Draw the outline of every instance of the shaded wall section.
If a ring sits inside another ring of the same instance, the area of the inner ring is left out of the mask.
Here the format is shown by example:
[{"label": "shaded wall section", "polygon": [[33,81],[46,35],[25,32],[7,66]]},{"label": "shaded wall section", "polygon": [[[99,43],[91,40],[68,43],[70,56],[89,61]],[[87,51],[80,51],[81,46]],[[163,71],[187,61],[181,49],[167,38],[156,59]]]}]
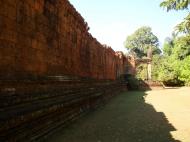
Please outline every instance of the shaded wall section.
[{"label": "shaded wall section", "polygon": [[43,81],[15,82],[0,82],[0,90],[1,88],[0,97],[0,142],[13,142],[36,141],[41,140],[51,134],[68,124],[77,119],[80,115],[92,110],[99,106],[103,104],[111,97],[120,93],[124,88],[122,85],[116,82],[110,81],[104,82],[106,81],[75,80],[73,79],[69,81],[57,81],[53,80],[49,81]]}]

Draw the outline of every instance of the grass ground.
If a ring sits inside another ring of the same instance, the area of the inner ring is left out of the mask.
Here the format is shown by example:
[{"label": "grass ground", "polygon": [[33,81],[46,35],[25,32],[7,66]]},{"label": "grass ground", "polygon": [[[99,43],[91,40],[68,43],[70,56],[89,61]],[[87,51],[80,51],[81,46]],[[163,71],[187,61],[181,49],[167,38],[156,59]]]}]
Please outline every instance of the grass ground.
[{"label": "grass ground", "polygon": [[127,92],[120,94],[114,98],[104,106],[78,120],[74,123],[48,139],[49,142],[190,142],[190,102],[189,104],[190,96],[190,88],[182,88],[180,89],[154,90],[153,91],[143,92],[134,91],[132,92]]}]

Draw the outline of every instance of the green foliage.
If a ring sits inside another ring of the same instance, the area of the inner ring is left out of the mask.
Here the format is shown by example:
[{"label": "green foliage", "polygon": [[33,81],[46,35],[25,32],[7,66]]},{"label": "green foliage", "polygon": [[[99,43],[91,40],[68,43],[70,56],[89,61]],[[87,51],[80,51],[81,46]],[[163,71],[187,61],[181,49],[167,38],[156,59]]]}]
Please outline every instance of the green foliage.
[{"label": "green foliage", "polygon": [[[171,38],[167,38],[165,41],[163,48],[163,55],[159,61],[159,66],[154,66],[157,70],[157,75],[155,75],[156,79],[165,83],[165,84],[172,85],[182,85],[187,84],[185,85],[190,85],[190,12],[187,17],[181,23],[176,26],[175,31],[178,35],[178,33],[183,33],[182,35],[177,37],[175,32],[175,37]],[[188,5],[190,4],[190,0],[165,0],[159,5],[167,9],[167,11],[174,10],[181,10],[188,9]],[[154,58],[153,61],[154,63]]]},{"label": "green foliage", "polygon": [[161,64],[163,61],[162,62],[163,58],[162,55],[154,55],[152,59],[152,79],[153,81],[157,81],[158,79],[158,77],[160,73],[159,69]]},{"label": "green foliage", "polygon": [[184,17],[184,21],[183,21],[175,27],[176,34],[180,33],[184,33],[189,35],[190,33],[190,14],[188,14],[188,15],[185,19]]},{"label": "green foliage", "polygon": [[147,78],[147,65],[145,64],[141,64],[137,67],[136,71],[137,69],[137,76],[135,76],[139,79],[146,80]]},{"label": "green foliage", "polygon": [[188,8],[188,4],[190,4],[190,1],[188,0],[165,0],[159,5],[162,7],[167,9],[167,11],[174,10],[183,10]]},{"label": "green foliage", "polygon": [[190,56],[189,56],[183,60],[181,65],[180,68],[180,77],[179,75],[180,80],[184,81],[186,85],[190,86]]},{"label": "green foliage", "polygon": [[163,54],[167,56],[170,56],[171,55],[173,46],[174,46],[173,39],[172,39],[168,37],[167,39],[166,37],[163,47]]},{"label": "green foliage", "polygon": [[172,55],[172,57],[168,56],[168,57],[163,58],[159,68],[158,69],[159,73],[158,76],[158,80],[164,82],[166,84],[174,86],[177,85],[182,85],[182,81],[179,79],[180,71],[180,61],[175,59]]},{"label": "green foliage", "polygon": [[128,36],[125,42],[125,47],[131,51],[129,52],[133,52],[136,53],[137,57],[141,57],[140,58],[147,55],[147,52],[149,48],[151,48],[153,52],[153,54],[160,54],[161,52],[159,48],[158,49],[159,43],[158,38],[153,34],[151,28],[146,26],[144,26],[140,28],[135,31],[132,35]]},{"label": "green foliage", "polygon": [[131,75],[129,75],[125,78],[127,78],[128,86],[129,90],[138,90],[139,88],[139,80],[133,76]]},{"label": "green foliage", "polygon": [[[149,27],[142,27],[136,31],[135,32],[135,33],[128,37],[125,43],[126,48],[136,53],[138,57],[142,57],[146,55],[147,51],[151,48],[153,52],[152,63],[152,80],[157,81],[161,81],[165,83],[163,84],[174,86],[190,85],[190,12],[187,17],[184,20],[184,21],[177,25],[175,30],[178,34],[174,33],[172,38],[166,38],[162,50],[163,48],[163,55],[158,54],[160,53],[158,46],[158,40],[156,36],[151,32],[151,28]],[[188,9],[188,5],[190,4],[190,0],[165,0],[159,5],[167,9],[167,11],[174,10],[181,10]],[[138,66],[137,71],[137,77],[143,80],[147,80],[147,66],[146,64],[142,64]],[[179,36],[178,32],[179,33],[184,33]],[[137,82],[135,81],[131,80],[133,81],[131,82]]]},{"label": "green foliage", "polygon": [[135,76],[129,74],[128,73],[125,77],[126,80],[128,85],[127,85],[129,90],[137,90],[146,89],[150,89],[147,83],[140,79],[135,77]]},{"label": "green foliage", "polygon": [[166,43],[164,43],[163,47],[163,51],[164,55],[170,56],[172,52],[172,46],[171,48],[170,44]]},{"label": "green foliage", "polygon": [[176,41],[175,39],[174,44],[173,52],[174,56],[178,59],[181,60],[185,59],[189,54],[190,56],[190,36],[181,36],[183,37],[179,37]]},{"label": "green foliage", "polygon": [[[190,4],[190,0],[165,0],[159,5],[162,7],[167,9],[167,11],[174,10],[178,10],[176,11],[181,10],[188,9],[188,5]],[[183,21],[175,27],[175,31],[178,33],[176,34],[181,33],[190,34],[190,14],[189,11],[187,17],[183,20],[185,21]]]},{"label": "green foliage", "polygon": [[[152,64],[151,62],[152,66],[152,79],[153,81],[157,81],[158,79],[158,75],[159,77],[160,71],[158,70],[160,67],[161,63],[163,59],[162,55],[154,55],[152,58]],[[139,79],[146,80],[148,79],[147,70],[147,64],[141,64],[137,66],[136,70],[137,72],[136,77]]]},{"label": "green foliage", "polygon": [[157,75],[153,75],[155,76],[157,80],[164,82],[165,84],[174,86],[176,85],[180,86],[186,84],[186,85],[190,85],[190,37],[188,34],[187,36],[183,36],[175,38],[174,39],[165,41],[164,47],[163,48],[164,52],[163,56],[160,56],[160,59],[153,59],[153,65],[155,61],[156,62],[159,62],[159,65],[154,65],[157,71]]}]

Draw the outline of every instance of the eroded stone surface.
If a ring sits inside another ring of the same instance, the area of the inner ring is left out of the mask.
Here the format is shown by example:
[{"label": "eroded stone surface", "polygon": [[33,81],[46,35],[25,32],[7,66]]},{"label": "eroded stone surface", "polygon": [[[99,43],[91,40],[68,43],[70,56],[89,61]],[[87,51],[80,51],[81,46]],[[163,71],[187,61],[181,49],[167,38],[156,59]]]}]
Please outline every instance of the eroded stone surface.
[{"label": "eroded stone surface", "polygon": [[126,57],[121,52],[120,54],[116,53],[109,47],[101,44],[88,32],[89,28],[87,24],[81,16],[67,0],[39,0],[41,1],[33,0],[0,0],[0,53],[0,78],[17,78],[25,76],[60,75],[71,75],[94,78],[97,79],[116,79],[119,75],[124,73],[126,61]]},{"label": "eroded stone surface", "polygon": [[88,32],[89,28],[87,24],[81,16],[67,0],[0,0],[0,141],[35,141],[47,135],[57,128],[65,125],[71,121],[76,119],[81,114],[95,108],[104,102],[123,88],[118,82],[115,82],[116,78],[123,74],[125,69],[126,57],[121,53],[114,52],[111,48],[101,44]]}]

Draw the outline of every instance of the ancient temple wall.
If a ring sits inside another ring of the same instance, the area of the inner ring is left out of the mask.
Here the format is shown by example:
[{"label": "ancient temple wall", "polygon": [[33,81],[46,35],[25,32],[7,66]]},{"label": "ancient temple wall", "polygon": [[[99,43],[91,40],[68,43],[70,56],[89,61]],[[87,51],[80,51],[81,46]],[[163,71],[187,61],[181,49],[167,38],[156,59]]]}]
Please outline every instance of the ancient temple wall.
[{"label": "ancient temple wall", "polygon": [[86,77],[98,79],[116,79],[116,67],[121,68],[120,65],[117,65],[116,59],[119,60],[114,51],[110,48],[108,48],[99,43],[88,31],[88,26],[82,17],[70,3],[66,0],[0,0],[0,78],[15,78],[35,76],[45,76],[66,75]]},{"label": "ancient temple wall", "polygon": [[111,97],[126,89],[126,86],[115,79],[125,72],[126,58],[122,53],[117,54],[111,48],[100,43],[88,32],[88,25],[81,16],[67,0],[0,0],[0,109],[0,141],[3,142],[37,141],[43,139],[52,133],[57,129],[63,127],[76,119],[82,114],[94,109],[100,105],[105,103]]}]

